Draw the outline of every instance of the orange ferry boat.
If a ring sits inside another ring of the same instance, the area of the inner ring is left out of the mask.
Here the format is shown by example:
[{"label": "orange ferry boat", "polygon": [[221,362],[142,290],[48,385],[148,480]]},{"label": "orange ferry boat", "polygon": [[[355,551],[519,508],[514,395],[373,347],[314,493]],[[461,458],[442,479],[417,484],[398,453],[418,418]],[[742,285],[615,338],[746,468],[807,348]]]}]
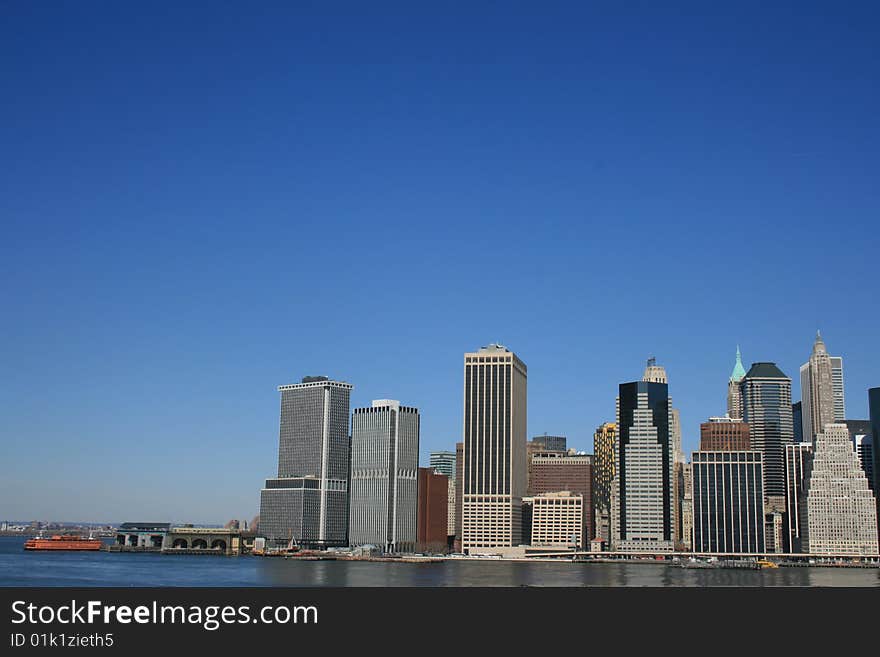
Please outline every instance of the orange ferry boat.
[{"label": "orange ferry boat", "polygon": [[49,551],[53,550],[68,551],[94,551],[101,550],[103,546],[103,542],[99,539],[95,538],[84,538],[80,536],[68,535],[55,535],[50,538],[32,538],[26,541],[24,545],[24,550],[44,550]]}]

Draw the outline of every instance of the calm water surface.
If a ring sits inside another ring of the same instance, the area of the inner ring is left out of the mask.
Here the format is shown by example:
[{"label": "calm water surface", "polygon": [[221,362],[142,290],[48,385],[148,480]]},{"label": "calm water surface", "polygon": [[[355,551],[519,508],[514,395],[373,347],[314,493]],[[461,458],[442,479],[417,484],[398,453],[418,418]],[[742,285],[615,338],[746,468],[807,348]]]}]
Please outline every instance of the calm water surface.
[{"label": "calm water surface", "polygon": [[669,565],[648,563],[517,563],[487,560],[479,562],[465,560],[423,564],[407,564],[333,561],[297,561],[272,558],[145,554],[141,553],[74,552],[64,553],[27,552],[23,550],[24,538],[0,537],[0,586],[579,586],[880,586],[880,568],[783,568],[759,571],[722,569],[684,569]]}]

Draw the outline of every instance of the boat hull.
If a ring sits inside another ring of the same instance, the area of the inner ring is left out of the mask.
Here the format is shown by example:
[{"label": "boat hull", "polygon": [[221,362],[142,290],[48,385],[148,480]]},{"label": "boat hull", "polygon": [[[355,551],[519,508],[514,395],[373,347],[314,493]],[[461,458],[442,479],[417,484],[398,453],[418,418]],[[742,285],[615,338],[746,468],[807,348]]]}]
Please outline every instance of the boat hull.
[{"label": "boat hull", "polygon": [[49,539],[37,538],[27,540],[24,546],[24,550],[29,551],[100,551],[103,547],[103,542],[97,539],[66,539],[53,538]]}]

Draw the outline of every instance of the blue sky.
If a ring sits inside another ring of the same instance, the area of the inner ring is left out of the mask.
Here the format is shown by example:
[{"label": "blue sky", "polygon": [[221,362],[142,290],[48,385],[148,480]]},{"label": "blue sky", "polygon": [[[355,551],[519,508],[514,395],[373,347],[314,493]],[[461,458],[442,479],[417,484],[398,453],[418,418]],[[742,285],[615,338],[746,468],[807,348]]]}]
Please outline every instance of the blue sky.
[{"label": "blue sky", "polygon": [[819,327],[832,354],[844,356],[848,416],[866,417],[866,388],[880,385],[877,290],[880,15],[872,4],[721,3],[450,3],[282,3],[251,8],[173,2],[155,7],[97,3],[5,3],[0,24],[0,222],[0,346],[4,375],[0,379],[0,519],[223,521],[257,514],[261,481],[277,467],[278,385],[319,373],[354,383],[353,405],[391,397],[420,408],[422,458],[461,439],[463,353],[498,340],[517,352],[529,367],[528,434],[566,434],[573,446],[591,451],[594,427],[613,418],[618,383],[638,379],[650,354],[667,368],[688,451],[697,447],[700,422],[725,410],[726,384],[738,342],[745,361],[774,360],[795,381]]}]

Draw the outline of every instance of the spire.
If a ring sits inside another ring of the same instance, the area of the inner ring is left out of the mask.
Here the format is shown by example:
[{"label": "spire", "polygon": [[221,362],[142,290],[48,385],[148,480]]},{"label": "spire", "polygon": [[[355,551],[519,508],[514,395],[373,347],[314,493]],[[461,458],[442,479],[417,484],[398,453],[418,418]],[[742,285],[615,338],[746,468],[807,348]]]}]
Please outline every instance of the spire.
[{"label": "spire", "polygon": [[822,338],[819,330],[817,330],[816,337],[813,347],[813,354],[819,353],[826,352],[826,348],[824,342]]},{"label": "spire", "polygon": [[736,354],[736,359],[734,368],[730,377],[730,381],[734,381],[737,382],[742,380],[745,376],[746,372],[742,363],[740,350],[739,345],[737,345]]}]

